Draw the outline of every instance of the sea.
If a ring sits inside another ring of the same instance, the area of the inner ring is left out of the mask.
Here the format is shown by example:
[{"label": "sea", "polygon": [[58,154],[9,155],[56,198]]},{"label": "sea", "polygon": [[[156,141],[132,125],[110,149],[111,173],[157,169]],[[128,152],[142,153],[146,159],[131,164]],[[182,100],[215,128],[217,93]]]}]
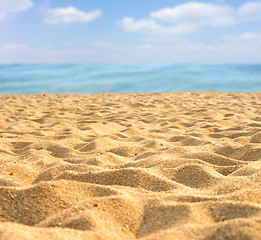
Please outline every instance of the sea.
[{"label": "sea", "polygon": [[42,93],[65,94],[85,94],[110,93],[137,93],[160,92],[198,92],[207,91],[230,92],[261,92],[261,64],[0,64],[0,94],[23,94]]}]

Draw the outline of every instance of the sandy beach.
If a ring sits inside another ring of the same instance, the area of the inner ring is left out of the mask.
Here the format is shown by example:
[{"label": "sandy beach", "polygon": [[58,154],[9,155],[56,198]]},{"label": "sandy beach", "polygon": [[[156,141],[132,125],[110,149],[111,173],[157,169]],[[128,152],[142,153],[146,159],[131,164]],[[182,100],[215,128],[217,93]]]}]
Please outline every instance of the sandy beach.
[{"label": "sandy beach", "polygon": [[198,93],[175,93],[68,95],[0,95],[0,240],[63,239],[95,239],[188,240],[261,240],[261,93],[218,93],[214,92]]}]

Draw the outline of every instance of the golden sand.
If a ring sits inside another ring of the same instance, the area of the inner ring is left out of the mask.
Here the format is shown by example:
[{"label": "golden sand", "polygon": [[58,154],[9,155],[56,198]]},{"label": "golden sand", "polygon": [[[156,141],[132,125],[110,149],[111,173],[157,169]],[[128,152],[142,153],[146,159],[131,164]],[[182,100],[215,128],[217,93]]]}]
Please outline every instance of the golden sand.
[{"label": "golden sand", "polygon": [[77,95],[0,95],[0,240],[63,239],[133,239],[150,240],[154,239],[201,240],[244,240],[261,239],[261,94],[244,94],[207,92],[209,93],[119,94]]}]

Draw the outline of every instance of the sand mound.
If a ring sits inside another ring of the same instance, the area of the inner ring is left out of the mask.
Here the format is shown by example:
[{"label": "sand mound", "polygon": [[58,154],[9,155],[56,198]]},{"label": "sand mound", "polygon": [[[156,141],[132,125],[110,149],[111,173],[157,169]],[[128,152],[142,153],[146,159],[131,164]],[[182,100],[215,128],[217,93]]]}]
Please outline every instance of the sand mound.
[{"label": "sand mound", "polygon": [[211,93],[119,94],[80,95],[48,95],[44,97],[40,95],[1,95],[0,141],[0,240],[58,239],[148,239],[211,240],[228,239],[261,240],[261,119],[260,114],[261,94]]}]

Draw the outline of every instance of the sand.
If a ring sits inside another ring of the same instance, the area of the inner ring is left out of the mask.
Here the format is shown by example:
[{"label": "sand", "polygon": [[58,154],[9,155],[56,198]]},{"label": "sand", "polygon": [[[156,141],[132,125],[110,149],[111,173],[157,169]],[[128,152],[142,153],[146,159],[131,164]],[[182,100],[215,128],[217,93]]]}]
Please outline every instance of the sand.
[{"label": "sand", "polygon": [[0,240],[63,239],[137,239],[146,240],[159,239],[244,240],[261,239],[261,93],[244,94],[240,93],[188,93],[112,94],[84,95],[0,95]]}]

